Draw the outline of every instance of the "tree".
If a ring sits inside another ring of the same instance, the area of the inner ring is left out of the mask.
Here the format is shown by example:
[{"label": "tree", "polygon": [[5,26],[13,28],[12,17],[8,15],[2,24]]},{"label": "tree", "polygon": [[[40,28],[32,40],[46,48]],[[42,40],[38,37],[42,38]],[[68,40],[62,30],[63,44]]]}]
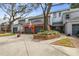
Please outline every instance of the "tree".
[{"label": "tree", "polygon": [[71,3],[71,7],[72,9],[75,8],[79,8],[79,3]]},{"label": "tree", "polygon": [[30,12],[36,8],[37,8],[37,6],[33,4],[30,4],[26,3],[28,4],[16,3],[18,4],[14,3],[2,3],[1,5],[0,3],[0,7],[6,14],[8,16],[3,18],[7,18],[9,20],[8,24],[9,22],[9,26],[8,26],[11,32],[11,25],[12,25],[14,21],[21,19],[22,17],[26,17]]},{"label": "tree", "polygon": [[48,19],[51,8],[52,7],[52,3],[42,3],[44,4],[41,3],[39,4],[43,12],[44,22],[44,30],[48,30],[48,25],[49,27],[48,23]]}]

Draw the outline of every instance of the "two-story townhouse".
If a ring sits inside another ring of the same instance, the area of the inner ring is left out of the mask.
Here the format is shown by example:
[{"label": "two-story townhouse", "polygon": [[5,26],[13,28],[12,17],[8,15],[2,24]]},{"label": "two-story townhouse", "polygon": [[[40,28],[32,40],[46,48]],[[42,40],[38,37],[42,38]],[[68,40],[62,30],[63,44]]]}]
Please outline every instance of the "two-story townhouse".
[{"label": "two-story townhouse", "polygon": [[71,9],[67,11],[64,11],[63,14],[63,21],[65,32],[67,35],[77,35],[77,34],[79,31],[79,8],[75,8],[77,9]]},{"label": "two-story townhouse", "polygon": [[52,30],[56,30],[62,32],[63,33],[64,32],[64,28],[63,19],[62,20],[63,16],[62,18],[63,14],[63,11],[69,10],[67,9],[65,10],[56,11],[51,13],[50,22]]}]

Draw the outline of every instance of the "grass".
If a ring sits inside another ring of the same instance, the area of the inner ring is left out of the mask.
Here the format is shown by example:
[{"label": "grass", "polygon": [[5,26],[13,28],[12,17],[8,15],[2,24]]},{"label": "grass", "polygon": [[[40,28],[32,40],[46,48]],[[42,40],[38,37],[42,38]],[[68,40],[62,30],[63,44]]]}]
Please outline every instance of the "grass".
[{"label": "grass", "polygon": [[63,38],[59,40],[53,43],[53,44],[63,46],[70,47],[74,47],[73,42],[72,44],[71,39],[67,38]]},{"label": "grass", "polygon": [[[10,33],[0,33],[0,37],[11,36],[15,35],[16,34]],[[14,40],[2,39],[0,39],[0,43],[7,42],[13,42]]]},{"label": "grass", "polygon": [[16,34],[10,33],[2,33],[4,34],[0,34],[0,37],[7,36],[11,36]]}]

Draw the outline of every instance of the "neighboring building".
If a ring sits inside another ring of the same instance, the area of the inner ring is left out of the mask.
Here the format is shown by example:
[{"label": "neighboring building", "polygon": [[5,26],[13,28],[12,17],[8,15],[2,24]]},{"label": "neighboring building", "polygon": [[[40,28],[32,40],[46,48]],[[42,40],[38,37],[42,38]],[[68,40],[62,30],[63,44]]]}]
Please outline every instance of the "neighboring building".
[{"label": "neighboring building", "polygon": [[8,22],[3,22],[5,23],[1,23],[0,26],[0,32],[9,32],[11,30],[7,27],[9,27]]},{"label": "neighboring building", "polygon": [[75,9],[71,9],[67,11],[64,11],[63,14],[63,22],[65,30],[65,32],[68,36],[68,34],[71,35],[77,35],[77,34],[79,31],[79,8]]},{"label": "neighboring building", "polygon": [[[30,28],[26,28],[29,27],[30,24],[33,24],[34,28],[34,32],[36,33],[39,32],[39,31],[44,29],[44,20],[43,15],[40,15],[31,17],[26,18],[28,19],[28,24],[26,24],[25,29],[26,29],[25,32],[28,32],[32,30]],[[29,29],[29,31],[27,30]],[[49,22],[48,21],[48,23],[49,23]],[[29,26],[27,26],[27,25],[28,25]]]},{"label": "neighboring building", "polygon": [[24,27],[23,26],[26,22],[26,20],[24,19],[20,19],[18,20],[13,23],[11,28],[13,33],[15,33],[19,31],[24,32]]},{"label": "neighboring building", "polygon": [[18,24],[13,24],[11,28],[12,28],[12,32],[15,33],[17,33],[19,30],[20,25]]}]

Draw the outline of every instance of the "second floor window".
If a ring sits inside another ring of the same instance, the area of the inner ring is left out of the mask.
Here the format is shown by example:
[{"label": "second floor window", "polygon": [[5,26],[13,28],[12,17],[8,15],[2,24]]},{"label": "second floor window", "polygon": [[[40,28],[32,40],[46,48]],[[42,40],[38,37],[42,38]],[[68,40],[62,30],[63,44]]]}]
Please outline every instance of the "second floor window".
[{"label": "second floor window", "polygon": [[70,19],[70,15],[68,14],[66,14],[66,19]]}]

